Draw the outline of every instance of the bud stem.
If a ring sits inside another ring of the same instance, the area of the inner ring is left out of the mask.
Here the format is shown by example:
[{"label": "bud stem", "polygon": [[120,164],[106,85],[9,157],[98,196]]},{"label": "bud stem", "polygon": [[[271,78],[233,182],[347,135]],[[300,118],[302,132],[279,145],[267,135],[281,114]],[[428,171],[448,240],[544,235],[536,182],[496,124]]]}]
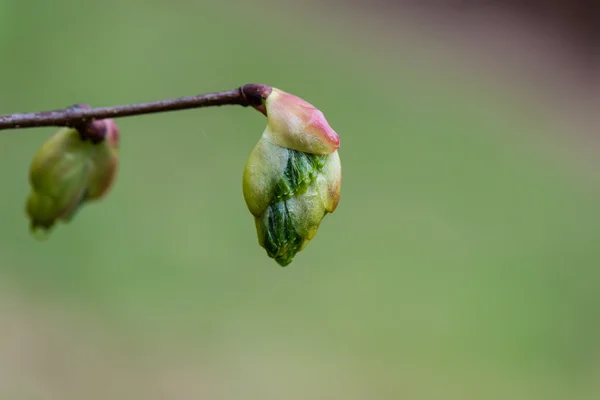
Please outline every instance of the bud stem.
[{"label": "bud stem", "polygon": [[4,115],[0,115],[0,130],[52,126],[78,127],[99,119],[114,118],[181,110],[226,105],[239,105],[245,107],[250,106],[259,107],[260,99],[264,99],[271,93],[271,86],[257,84],[248,84],[236,89],[232,90],[151,102],[95,108],[68,107],[62,110]]}]

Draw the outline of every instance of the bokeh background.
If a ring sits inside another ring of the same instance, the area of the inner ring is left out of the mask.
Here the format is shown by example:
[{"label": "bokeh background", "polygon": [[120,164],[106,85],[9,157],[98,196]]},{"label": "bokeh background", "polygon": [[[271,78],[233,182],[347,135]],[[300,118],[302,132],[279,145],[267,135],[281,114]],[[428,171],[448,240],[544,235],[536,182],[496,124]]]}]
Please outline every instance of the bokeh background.
[{"label": "bokeh background", "polygon": [[596,89],[589,31],[571,32],[583,23],[559,23],[531,5],[523,12],[502,3],[469,1],[433,2],[426,8],[403,2],[344,2],[132,0],[81,1],[0,0],[0,113],[48,110],[83,102],[98,106],[168,98],[233,88],[249,82],[266,83],[301,96],[322,109],[340,136],[344,179],[340,208],[325,219],[316,238],[287,269],[278,267],[257,244],[254,225],[241,194],[241,176],[245,161],[265,126],[263,115],[237,107],[197,110],[121,119],[122,161],[118,183],[104,202],[86,207],[70,225],[61,225],[45,243],[31,238],[24,211],[30,157],[54,129],[6,131],[0,135],[0,182],[0,398],[5,399],[529,399],[600,399],[600,233]]}]

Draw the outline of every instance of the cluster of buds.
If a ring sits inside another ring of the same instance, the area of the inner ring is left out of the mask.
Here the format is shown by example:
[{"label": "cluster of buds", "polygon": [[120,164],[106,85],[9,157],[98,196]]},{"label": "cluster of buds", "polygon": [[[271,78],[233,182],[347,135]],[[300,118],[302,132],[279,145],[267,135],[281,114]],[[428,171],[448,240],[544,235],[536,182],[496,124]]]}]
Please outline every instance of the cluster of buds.
[{"label": "cluster of buds", "polygon": [[[69,222],[80,208],[86,203],[100,199],[109,191],[115,179],[118,167],[119,137],[118,127],[112,119],[92,121],[85,126],[74,128],[66,127],[60,129],[42,145],[36,153],[30,166],[29,177],[31,190],[26,203],[26,212],[30,221],[30,230],[38,237],[43,238],[52,229],[57,221]],[[76,107],[88,107],[83,104]]]},{"label": "cluster of buds", "polygon": [[[243,193],[246,204],[254,219],[258,242],[279,265],[286,266],[291,263],[298,252],[302,251],[315,236],[324,217],[335,211],[339,203],[342,177],[339,153],[340,140],[336,132],[332,129],[321,111],[298,97],[266,85],[245,85],[240,90],[244,105],[251,105],[267,117],[267,125],[259,141],[250,154],[243,173]],[[61,128],[41,146],[32,160],[29,176],[31,190],[26,202],[26,212],[29,218],[31,231],[38,237],[45,237],[59,221],[69,222],[83,205],[102,198],[110,189],[115,179],[119,162],[119,131],[113,119],[98,119],[78,126]],[[87,109],[88,105],[77,105],[76,107]]]},{"label": "cluster of buds", "polygon": [[313,239],[325,215],[334,212],[339,202],[341,185],[341,166],[338,151],[340,143],[339,137],[329,125],[322,112],[304,100],[275,88],[256,87],[248,84],[247,92],[258,91],[260,101],[253,106],[267,117],[267,126],[247,161],[243,176],[243,194],[249,210],[254,216],[258,240],[269,256],[282,266],[289,265],[297,253],[304,249],[309,241]]}]

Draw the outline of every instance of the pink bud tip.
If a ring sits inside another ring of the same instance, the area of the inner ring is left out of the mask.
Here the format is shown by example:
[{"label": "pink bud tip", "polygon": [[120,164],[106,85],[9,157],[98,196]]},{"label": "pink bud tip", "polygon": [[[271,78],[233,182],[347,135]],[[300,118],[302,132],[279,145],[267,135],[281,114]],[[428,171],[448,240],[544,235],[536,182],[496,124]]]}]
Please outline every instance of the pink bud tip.
[{"label": "pink bud tip", "polygon": [[265,105],[268,121],[268,125],[265,136],[274,143],[283,147],[311,154],[328,155],[340,148],[340,140],[338,135],[330,126],[323,113],[310,103],[294,95],[273,88],[272,92],[265,101]]}]

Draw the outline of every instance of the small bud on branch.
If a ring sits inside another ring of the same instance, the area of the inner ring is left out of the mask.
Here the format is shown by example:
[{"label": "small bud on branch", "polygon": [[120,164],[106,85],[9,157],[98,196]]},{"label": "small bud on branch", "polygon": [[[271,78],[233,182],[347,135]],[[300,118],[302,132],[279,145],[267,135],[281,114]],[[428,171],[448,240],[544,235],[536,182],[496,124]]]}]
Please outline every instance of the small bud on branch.
[{"label": "small bud on branch", "polygon": [[30,221],[30,230],[37,238],[45,238],[58,221],[69,222],[81,207],[92,201],[100,200],[110,189],[116,177],[119,160],[119,129],[112,119],[96,120],[84,133],[76,128],[62,127],[38,149],[31,163],[29,175],[31,190],[26,202],[26,212]]}]

